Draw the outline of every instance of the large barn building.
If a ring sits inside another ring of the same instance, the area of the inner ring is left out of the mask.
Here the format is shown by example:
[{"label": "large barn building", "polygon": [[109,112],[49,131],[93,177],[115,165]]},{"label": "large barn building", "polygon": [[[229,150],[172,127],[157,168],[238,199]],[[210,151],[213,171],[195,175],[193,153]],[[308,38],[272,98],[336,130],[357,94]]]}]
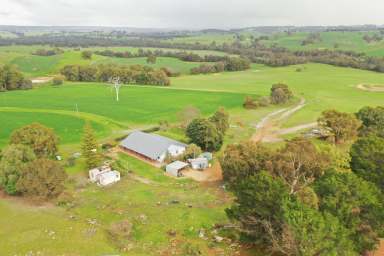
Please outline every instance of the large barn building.
[{"label": "large barn building", "polygon": [[168,154],[174,157],[181,155],[186,149],[187,145],[182,143],[159,135],[146,133],[139,131],[133,132],[122,141],[120,145],[123,149],[129,152],[140,156],[152,161],[163,163],[167,155]]}]

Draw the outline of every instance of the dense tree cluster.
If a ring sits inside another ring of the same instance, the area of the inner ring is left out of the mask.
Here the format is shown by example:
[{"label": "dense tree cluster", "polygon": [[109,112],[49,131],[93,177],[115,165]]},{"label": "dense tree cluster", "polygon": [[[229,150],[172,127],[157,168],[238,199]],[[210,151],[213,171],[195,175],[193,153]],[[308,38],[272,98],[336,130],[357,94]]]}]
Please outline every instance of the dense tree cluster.
[{"label": "dense tree cluster", "polygon": [[334,110],[328,110],[323,112],[318,120],[319,126],[323,128],[327,133],[327,137],[333,141],[337,144],[352,140],[356,138],[358,134],[359,129],[361,125],[361,121],[356,118],[355,115]]},{"label": "dense tree cluster", "polygon": [[22,74],[16,66],[10,65],[3,65],[5,66],[0,66],[0,92],[3,91],[11,90],[26,89],[30,89],[32,88],[32,84],[31,80],[25,79],[23,74]]},{"label": "dense tree cluster", "polygon": [[88,60],[92,59],[93,52],[88,50],[86,50],[81,53],[83,59],[87,59]]},{"label": "dense tree cluster", "polygon": [[225,60],[225,56],[211,55],[205,55],[203,56],[196,53],[184,51],[165,51],[160,49],[152,50],[147,50],[140,48],[137,52],[123,51],[114,51],[110,50],[96,51],[95,54],[109,57],[126,58],[149,57],[149,56],[164,57],[169,57],[176,58],[183,61],[190,62],[217,62]]},{"label": "dense tree cluster", "polygon": [[293,94],[289,88],[286,84],[278,83],[280,84],[274,84],[271,89],[270,100],[272,104],[284,104],[291,100],[293,96]]},{"label": "dense tree cluster", "polygon": [[43,56],[52,56],[60,54],[64,52],[62,49],[58,48],[53,48],[55,49],[37,49],[36,51],[32,52],[32,55]]},{"label": "dense tree cluster", "polygon": [[361,137],[371,134],[373,134],[377,135],[381,137],[384,137],[384,107],[380,106],[379,106],[375,108],[373,107],[365,107],[360,110],[359,111],[356,115],[359,120],[361,120],[362,124],[362,125],[359,132]]},{"label": "dense tree cluster", "polygon": [[61,70],[61,74],[64,75],[67,80],[71,81],[94,82],[107,82],[113,77],[119,76],[121,82],[125,84],[157,85],[162,86],[166,86],[170,85],[170,81],[166,73],[162,70],[156,70],[150,67],[143,66],[139,65],[127,66],[109,65],[83,65],[85,66],[77,65],[67,65]]},{"label": "dense tree cluster", "polygon": [[247,59],[243,58],[233,57],[225,57],[223,60],[214,64],[203,64],[199,66],[192,69],[191,70],[191,74],[200,74],[217,73],[225,71],[241,71],[246,70],[250,68],[250,63]]},{"label": "dense tree cluster", "polygon": [[284,104],[288,102],[293,98],[293,94],[292,92],[286,84],[279,83],[277,84],[272,85],[270,95],[268,98],[267,96],[263,97],[255,98],[251,96],[246,96],[244,100],[243,107],[247,109],[256,109],[260,107],[265,107],[271,104]]},{"label": "dense tree cluster", "polygon": [[381,192],[375,185],[351,172],[333,170],[329,151],[324,152],[319,150],[311,141],[301,138],[296,138],[287,142],[284,147],[274,150],[252,142],[233,145],[229,145],[220,160],[227,188],[233,192],[236,198],[234,204],[227,210],[227,214],[241,235],[242,240],[266,249],[270,253],[286,255],[361,255],[376,248],[384,226],[384,214],[382,210],[384,199]]},{"label": "dense tree cluster", "polygon": [[200,147],[204,150],[212,152],[213,151],[217,151],[222,147],[224,137],[226,132],[229,127],[229,116],[227,112],[221,107],[214,115],[207,119],[205,118],[197,118],[191,121],[188,125],[186,129],[186,134],[190,141]]},{"label": "dense tree cluster", "polygon": [[192,68],[190,72],[192,73],[190,74],[204,74],[217,73],[224,72],[225,68],[225,64],[222,62],[218,62],[214,64],[202,64],[197,67]]},{"label": "dense tree cluster", "polygon": [[350,154],[351,154],[351,169],[360,177],[368,181],[375,183],[381,191],[384,191],[384,133],[383,129],[384,115],[384,107],[378,107],[374,108],[370,107],[364,107],[355,115],[361,120],[363,124],[360,130],[359,137],[357,141],[352,146]]},{"label": "dense tree cluster", "polygon": [[56,156],[58,139],[52,130],[38,123],[35,123],[16,130],[11,136],[10,145],[5,148],[2,153],[0,163],[0,186],[7,194],[16,195],[20,194],[45,199],[49,199],[58,196],[64,189],[64,182],[66,178],[66,174],[63,168],[60,164],[53,160]]}]

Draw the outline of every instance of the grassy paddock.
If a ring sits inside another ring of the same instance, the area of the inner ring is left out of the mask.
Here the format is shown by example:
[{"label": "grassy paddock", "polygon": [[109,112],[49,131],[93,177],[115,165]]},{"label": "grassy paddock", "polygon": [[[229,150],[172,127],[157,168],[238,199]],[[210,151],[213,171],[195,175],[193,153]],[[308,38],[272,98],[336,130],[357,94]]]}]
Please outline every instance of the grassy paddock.
[{"label": "grassy paddock", "polygon": [[[218,188],[214,186],[203,186],[190,180],[176,179],[165,176],[162,170],[152,167],[134,158],[124,155],[120,155],[120,161],[132,171],[131,177],[123,177],[121,182],[110,187],[100,188],[94,185],[78,186],[85,177],[85,172],[74,175],[69,179],[68,188],[73,194],[75,199],[73,208],[65,209],[50,205],[38,207],[12,201],[0,201],[0,255],[24,255],[31,251],[35,254],[43,255],[104,255],[108,254],[131,255],[165,255],[171,247],[171,237],[167,233],[171,230],[176,233],[177,247],[181,248],[187,243],[198,246],[204,255],[219,248],[231,255],[229,247],[223,244],[215,244],[210,248],[210,239],[206,241],[198,237],[198,232],[202,228],[208,232],[215,223],[226,223],[227,219],[223,210],[230,204],[230,199]],[[117,250],[106,235],[106,230],[111,224],[121,220],[127,220],[134,225],[129,243],[133,246],[131,250],[124,253]],[[140,181],[132,177],[141,177]],[[90,219],[97,224],[90,224]],[[170,203],[177,200],[179,203]]]}]

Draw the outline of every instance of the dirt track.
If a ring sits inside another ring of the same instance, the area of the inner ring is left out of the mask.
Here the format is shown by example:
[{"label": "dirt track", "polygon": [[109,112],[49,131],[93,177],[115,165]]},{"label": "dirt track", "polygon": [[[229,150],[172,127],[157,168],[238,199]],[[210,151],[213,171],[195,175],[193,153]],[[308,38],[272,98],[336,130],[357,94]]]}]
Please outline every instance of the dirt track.
[{"label": "dirt track", "polygon": [[288,118],[301,109],[306,106],[306,102],[303,97],[298,104],[292,108],[284,108],[271,113],[264,117],[256,126],[256,133],[252,136],[251,140],[257,142],[278,142],[284,140],[279,136],[297,132],[306,129],[316,127],[317,123],[309,123],[296,126],[295,127],[285,128],[284,129],[280,128],[282,125]]},{"label": "dirt track", "polygon": [[360,84],[356,86],[358,87],[357,88],[361,90],[372,92],[384,92],[384,86],[382,85],[370,85]]}]

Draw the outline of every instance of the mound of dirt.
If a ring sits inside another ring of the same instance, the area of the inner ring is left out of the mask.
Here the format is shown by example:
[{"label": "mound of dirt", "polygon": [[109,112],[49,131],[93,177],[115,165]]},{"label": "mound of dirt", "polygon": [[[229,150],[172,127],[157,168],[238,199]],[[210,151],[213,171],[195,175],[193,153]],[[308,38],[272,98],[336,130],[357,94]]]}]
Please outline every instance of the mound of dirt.
[{"label": "mound of dirt", "polygon": [[384,92],[384,85],[374,85],[364,84],[360,84],[356,86],[358,87],[357,88],[361,90],[373,92]]}]

